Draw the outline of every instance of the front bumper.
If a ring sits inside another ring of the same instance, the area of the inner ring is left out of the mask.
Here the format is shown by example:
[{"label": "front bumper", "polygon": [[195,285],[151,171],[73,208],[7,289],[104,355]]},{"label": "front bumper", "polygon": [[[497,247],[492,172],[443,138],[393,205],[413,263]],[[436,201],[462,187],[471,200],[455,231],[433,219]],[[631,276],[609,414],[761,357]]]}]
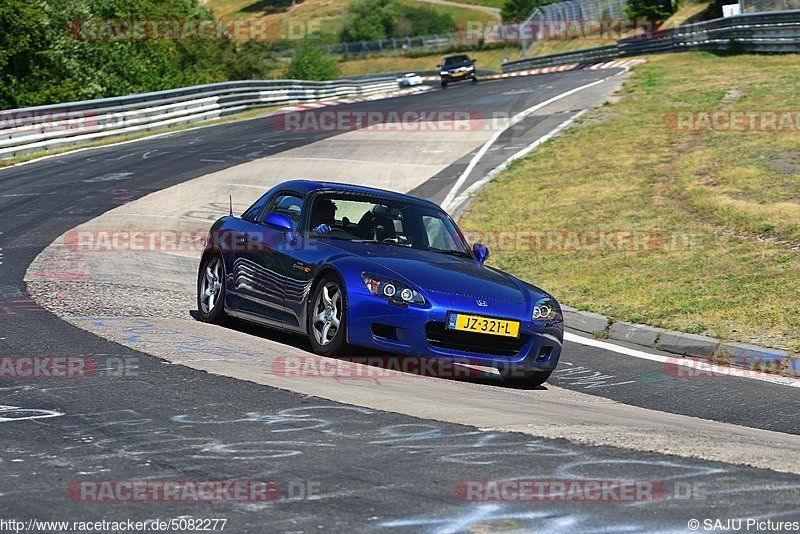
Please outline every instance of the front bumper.
[{"label": "front bumper", "polygon": [[[555,369],[559,359],[563,342],[563,322],[560,317],[551,323],[536,323],[519,316],[519,309],[523,305],[489,301],[490,306],[479,311],[475,309],[475,299],[450,295],[437,294],[435,303],[428,301],[424,307],[410,306],[406,308],[390,304],[385,300],[364,292],[351,290],[348,295],[348,342],[360,347],[412,356],[456,359],[461,362],[490,367],[502,368],[513,364],[514,369],[525,371],[545,371]],[[460,312],[521,321],[519,339],[465,333],[444,329],[448,312]]]},{"label": "front bumper", "polygon": [[475,78],[475,70],[471,71],[465,71],[460,75],[456,75],[456,73],[449,73],[446,75],[440,75],[441,81],[450,82],[465,80],[470,80]]}]

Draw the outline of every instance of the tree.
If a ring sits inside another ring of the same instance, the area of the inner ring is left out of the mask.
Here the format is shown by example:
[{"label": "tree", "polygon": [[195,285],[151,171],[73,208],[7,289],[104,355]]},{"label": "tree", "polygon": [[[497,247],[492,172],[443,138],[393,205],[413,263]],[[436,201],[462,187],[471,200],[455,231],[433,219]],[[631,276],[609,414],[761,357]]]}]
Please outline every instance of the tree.
[{"label": "tree", "polygon": [[160,38],[125,38],[124,32],[113,33],[114,20],[185,21],[189,26],[192,22],[213,20],[211,12],[195,0],[0,0],[0,109],[23,107],[152,91],[234,79],[264,77],[274,64],[268,42],[236,43],[224,39]]},{"label": "tree", "polygon": [[389,0],[355,0],[349,5],[341,36],[342,42],[366,41],[386,39],[390,36],[399,16],[396,6]]},{"label": "tree", "polygon": [[675,12],[676,7],[671,0],[629,0],[625,11],[629,18],[633,20],[638,20],[643,19],[649,21],[656,21],[663,22]]},{"label": "tree", "polygon": [[293,58],[284,74],[285,78],[289,79],[312,80],[329,80],[337,78],[339,74],[338,66],[334,60],[323,56],[319,48],[312,43],[306,43],[301,48],[297,49]]},{"label": "tree", "polygon": [[537,7],[543,3],[538,0],[506,0],[501,9],[501,16],[504,21],[511,22],[524,20],[536,6]]}]

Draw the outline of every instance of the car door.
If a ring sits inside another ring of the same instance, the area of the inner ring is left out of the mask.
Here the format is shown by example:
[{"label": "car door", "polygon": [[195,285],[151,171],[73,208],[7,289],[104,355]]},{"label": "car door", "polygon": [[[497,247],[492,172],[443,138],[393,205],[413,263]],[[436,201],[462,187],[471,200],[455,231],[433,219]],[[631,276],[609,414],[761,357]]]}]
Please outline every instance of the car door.
[{"label": "car door", "polygon": [[292,314],[287,313],[284,302],[288,272],[291,268],[292,239],[284,229],[264,221],[269,214],[281,214],[289,217],[293,224],[293,230],[297,230],[301,219],[304,202],[303,196],[294,192],[277,192],[256,221],[245,221],[244,231],[239,234],[236,246],[236,259],[234,263],[234,283],[236,294],[240,297],[236,311],[252,319],[274,325],[289,326],[296,321]]}]

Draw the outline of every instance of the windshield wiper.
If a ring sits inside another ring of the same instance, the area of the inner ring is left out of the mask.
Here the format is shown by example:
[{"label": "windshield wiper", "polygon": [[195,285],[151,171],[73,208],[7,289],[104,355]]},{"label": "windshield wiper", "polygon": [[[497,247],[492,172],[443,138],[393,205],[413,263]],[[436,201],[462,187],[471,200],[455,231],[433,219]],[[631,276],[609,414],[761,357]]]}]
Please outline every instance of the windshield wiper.
[{"label": "windshield wiper", "polygon": [[409,247],[411,244],[400,243],[399,238],[385,238],[381,240],[373,239],[360,239],[350,240],[351,242],[360,243],[368,243],[383,244],[387,245]]},{"label": "windshield wiper", "polygon": [[468,252],[451,249],[438,249],[429,247],[427,250],[436,253],[445,254],[462,257],[470,257],[470,254]]},{"label": "windshield wiper", "polygon": [[313,236],[316,238],[324,238],[336,240],[351,241],[351,239],[345,237],[341,237],[335,236],[328,234],[317,234]]}]

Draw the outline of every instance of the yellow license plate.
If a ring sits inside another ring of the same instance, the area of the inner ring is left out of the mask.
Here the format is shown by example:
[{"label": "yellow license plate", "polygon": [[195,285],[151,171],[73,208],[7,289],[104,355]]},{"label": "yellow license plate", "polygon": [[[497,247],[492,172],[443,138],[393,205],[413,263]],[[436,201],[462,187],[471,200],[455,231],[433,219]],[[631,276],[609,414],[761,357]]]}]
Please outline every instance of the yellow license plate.
[{"label": "yellow license plate", "polygon": [[512,337],[518,337],[520,324],[518,321],[514,321],[464,314],[451,313],[448,318],[448,329],[456,330]]},{"label": "yellow license plate", "polygon": [[452,75],[457,76],[462,76],[463,74],[463,72],[456,72]]}]

